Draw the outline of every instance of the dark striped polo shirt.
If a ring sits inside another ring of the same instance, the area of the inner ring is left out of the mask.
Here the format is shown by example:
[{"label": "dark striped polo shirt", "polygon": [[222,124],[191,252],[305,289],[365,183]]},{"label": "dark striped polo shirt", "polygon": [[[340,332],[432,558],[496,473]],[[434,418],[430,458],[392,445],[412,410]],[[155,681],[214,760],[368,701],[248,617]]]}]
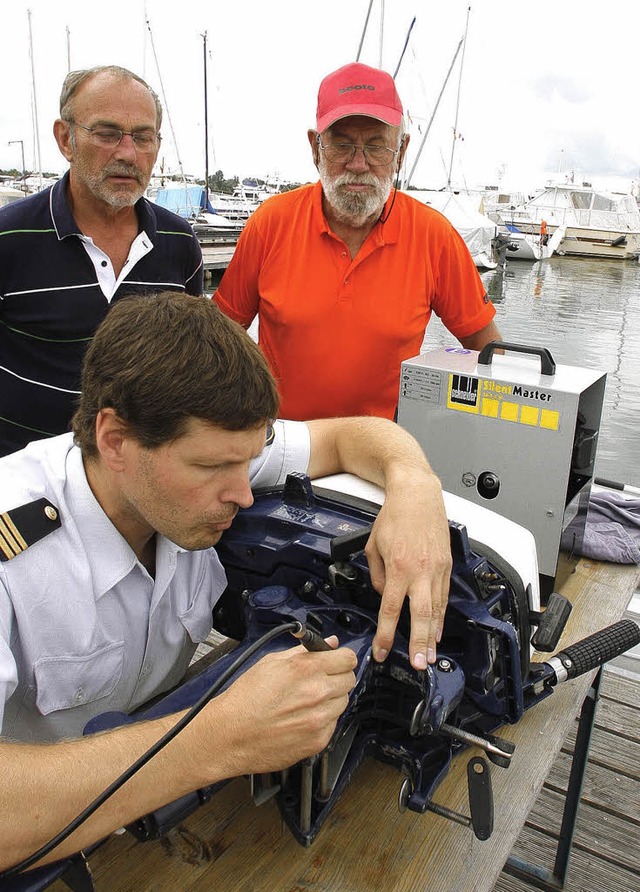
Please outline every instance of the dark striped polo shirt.
[{"label": "dark striped polo shirt", "polygon": [[0,456],[21,449],[28,441],[67,432],[79,392],[82,358],[94,332],[113,302],[127,295],[172,290],[201,295],[203,287],[203,270],[200,246],[188,222],[165,209],[141,198],[136,204],[140,232],[145,232],[153,248],[133,265],[109,301],[99,286],[94,264],[87,254],[66,198],[68,174],[52,187],[0,210]]}]

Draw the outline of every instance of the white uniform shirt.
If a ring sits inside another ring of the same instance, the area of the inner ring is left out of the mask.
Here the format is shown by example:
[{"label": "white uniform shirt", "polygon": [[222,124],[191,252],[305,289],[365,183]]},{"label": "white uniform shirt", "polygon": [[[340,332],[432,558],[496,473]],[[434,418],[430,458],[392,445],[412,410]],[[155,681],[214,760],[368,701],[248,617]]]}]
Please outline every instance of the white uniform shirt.
[{"label": "white uniform shirt", "polygon": [[[0,722],[3,737],[28,741],[48,741],[80,735],[89,718],[109,710],[129,712],[180,681],[199,642],[205,640],[212,626],[212,609],[226,586],[226,576],[214,549],[188,551],[157,535],[156,576],[152,578],[98,504],[87,482],[79,449],[73,445],[71,433],[38,442],[0,460],[0,514],[45,496],[59,511],[62,525],[9,561],[0,562]],[[310,449],[308,427],[301,422],[276,422],[274,440],[251,465],[252,487],[283,483],[288,472],[307,470]]]}]

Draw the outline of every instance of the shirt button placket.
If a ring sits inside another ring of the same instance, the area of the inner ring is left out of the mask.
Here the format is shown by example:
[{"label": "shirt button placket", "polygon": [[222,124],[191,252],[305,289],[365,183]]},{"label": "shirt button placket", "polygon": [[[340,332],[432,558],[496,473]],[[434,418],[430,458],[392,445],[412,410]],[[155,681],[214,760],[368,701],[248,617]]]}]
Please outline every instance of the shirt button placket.
[{"label": "shirt button placket", "polygon": [[352,271],[350,270],[351,262],[347,251],[341,251],[341,257],[347,261],[344,267],[338,297],[343,300],[347,300],[351,299],[352,295],[351,281],[352,277]]}]

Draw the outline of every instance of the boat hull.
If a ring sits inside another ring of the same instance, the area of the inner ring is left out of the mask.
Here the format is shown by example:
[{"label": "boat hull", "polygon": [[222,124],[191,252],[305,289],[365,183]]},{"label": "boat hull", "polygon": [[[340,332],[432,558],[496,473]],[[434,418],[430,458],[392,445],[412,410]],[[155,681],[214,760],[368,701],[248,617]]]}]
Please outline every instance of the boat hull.
[{"label": "boat hull", "polygon": [[[637,259],[640,254],[640,233],[567,227],[565,235],[555,252],[562,255],[596,257],[611,259]],[[539,225],[518,220],[517,225],[521,231],[530,235],[539,235]],[[557,227],[549,223],[548,229],[551,236]]]},{"label": "boat hull", "polygon": [[543,259],[547,259],[552,253],[550,248],[541,245],[535,241],[533,236],[523,233],[509,233],[510,242],[507,246],[506,253],[507,260],[523,260],[533,262]]},{"label": "boat hull", "polygon": [[521,206],[511,207],[508,220],[503,214],[503,219],[507,226],[537,237],[543,225],[551,238],[560,226],[566,227],[563,239],[557,248],[557,253],[576,256],[599,257],[610,259],[637,259],[640,255],[640,209],[633,195],[594,189],[591,183],[576,184],[569,182],[562,184],[549,184],[543,190]]}]

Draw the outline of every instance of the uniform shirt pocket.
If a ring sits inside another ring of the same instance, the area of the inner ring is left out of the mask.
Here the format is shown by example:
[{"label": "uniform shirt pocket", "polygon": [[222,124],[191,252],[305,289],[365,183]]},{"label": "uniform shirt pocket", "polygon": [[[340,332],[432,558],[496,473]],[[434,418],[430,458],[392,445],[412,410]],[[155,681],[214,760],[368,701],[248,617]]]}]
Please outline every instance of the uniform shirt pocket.
[{"label": "uniform shirt pocket", "polygon": [[195,599],[189,608],[179,616],[181,622],[188,634],[192,642],[197,643],[205,642],[213,626],[212,605],[209,597],[200,597]]},{"label": "uniform shirt pocket", "polygon": [[36,705],[42,715],[87,704],[111,695],[122,676],[124,641],[110,643],[88,654],[80,656],[72,654],[52,657],[43,657],[34,663],[34,674],[36,689]]}]

